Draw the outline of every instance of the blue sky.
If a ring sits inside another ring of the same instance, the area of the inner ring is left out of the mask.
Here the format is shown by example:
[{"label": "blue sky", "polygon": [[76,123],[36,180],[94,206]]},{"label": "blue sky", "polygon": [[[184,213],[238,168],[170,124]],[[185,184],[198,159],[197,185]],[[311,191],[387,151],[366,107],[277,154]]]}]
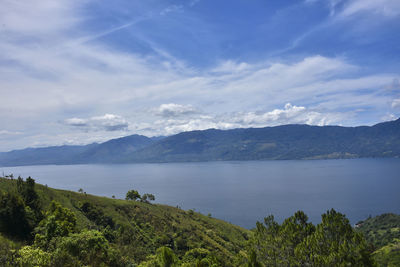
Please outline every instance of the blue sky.
[{"label": "blue sky", "polygon": [[400,113],[400,0],[278,0],[274,1],[240,0],[220,1],[194,0],[168,1],[148,0],[144,1],[44,0],[35,2],[24,0],[1,0],[0,13],[0,151],[29,147],[70,144],[85,144],[137,133],[149,136],[168,135],[189,130],[213,128],[261,127],[293,123],[304,123],[314,125],[369,125],[398,118]]}]

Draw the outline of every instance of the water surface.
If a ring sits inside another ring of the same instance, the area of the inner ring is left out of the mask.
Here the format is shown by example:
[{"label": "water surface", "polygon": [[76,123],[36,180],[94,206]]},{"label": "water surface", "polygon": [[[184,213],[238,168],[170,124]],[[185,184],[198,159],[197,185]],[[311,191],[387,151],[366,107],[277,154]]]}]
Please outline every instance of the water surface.
[{"label": "water surface", "polygon": [[400,213],[400,159],[353,159],[347,160],[274,161],[203,162],[199,163],[128,164],[116,165],[54,165],[11,167],[0,167],[0,171],[22,177],[32,176],[37,182],[51,187],[76,191],[81,187],[88,193],[102,196],[123,198],[129,189],[135,189],[142,193],[153,193],[156,197],[156,202],[198,211],[250,229],[255,226],[255,222],[270,214],[274,215],[279,222],[290,216],[297,210],[304,210],[314,223],[320,222],[320,215],[332,207],[345,214],[354,223],[371,215],[376,215],[386,212]]}]

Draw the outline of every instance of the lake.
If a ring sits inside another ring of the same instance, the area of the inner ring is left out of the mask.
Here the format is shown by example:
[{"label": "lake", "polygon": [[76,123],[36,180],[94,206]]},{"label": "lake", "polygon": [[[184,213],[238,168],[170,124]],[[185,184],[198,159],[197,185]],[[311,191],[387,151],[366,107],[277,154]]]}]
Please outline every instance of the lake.
[{"label": "lake", "polygon": [[272,161],[203,162],[197,163],[131,164],[97,165],[58,165],[7,167],[0,167],[0,172],[34,178],[37,182],[51,187],[76,191],[82,187],[87,193],[102,196],[124,198],[128,190],[135,189],[141,193],[153,193],[156,197],[156,202],[193,210],[206,214],[210,213],[214,217],[248,228],[254,227],[257,221],[272,213],[279,222],[299,210],[304,210],[314,224],[320,222],[320,215],[331,208],[346,214],[352,224],[367,217],[387,212],[400,213],[400,159],[346,159],[348,160]]}]

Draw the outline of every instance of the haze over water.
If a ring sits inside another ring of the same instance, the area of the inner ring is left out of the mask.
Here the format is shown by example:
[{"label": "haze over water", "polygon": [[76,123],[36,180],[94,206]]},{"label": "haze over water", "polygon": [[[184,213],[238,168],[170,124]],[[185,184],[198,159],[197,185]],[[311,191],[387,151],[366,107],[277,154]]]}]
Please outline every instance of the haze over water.
[{"label": "haze over water", "polygon": [[347,216],[353,224],[367,217],[387,212],[400,213],[400,159],[354,159],[350,160],[275,161],[199,162],[193,163],[140,164],[104,165],[54,165],[11,167],[2,167],[0,170],[6,174],[20,175],[25,178],[31,175],[38,183],[45,184],[51,187],[76,191],[81,187],[89,194],[111,197],[124,198],[128,190],[135,189],[142,193],[153,193],[156,197],[156,202],[198,211],[204,214],[210,213],[215,217],[248,228],[254,228],[256,221],[272,213],[279,222],[290,216],[297,210],[304,210],[314,224],[320,222],[320,215],[330,208],[334,208]]}]

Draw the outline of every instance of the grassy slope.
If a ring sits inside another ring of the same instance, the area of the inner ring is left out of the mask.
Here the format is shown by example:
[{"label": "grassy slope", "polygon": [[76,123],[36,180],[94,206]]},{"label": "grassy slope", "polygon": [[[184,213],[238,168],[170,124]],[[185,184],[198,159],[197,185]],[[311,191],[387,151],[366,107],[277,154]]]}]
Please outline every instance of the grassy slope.
[{"label": "grassy slope", "polygon": [[383,214],[375,217],[369,218],[364,221],[359,223],[358,230],[362,232],[365,236],[368,242],[370,242],[374,247],[376,249],[373,255],[377,262],[379,266],[400,266],[400,215],[393,214],[389,213],[390,214]]},{"label": "grassy slope", "polygon": [[[251,232],[242,228],[217,219],[207,217],[201,214],[164,205],[143,203],[135,201],[129,201],[89,195],[63,190],[53,189],[37,184],[36,189],[45,211],[53,199],[74,212],[77,218],[77,226],[79,230],[87,228],[99,228],[95,223],[89,220],[79,208],[82,202],[88,202],[98,208],[106,215],[112,217],[116,225],[131,229],[135,242],[124,243],[120,242],[114,245],[126,256],[140,262],[148,255],[153,254],[158,247],[165,245],[172,247],[177,255],[182,256],[188,249],[200,247],[206,248],[222,258],[231,262],[237,253],[244,248],[245,242]],[[0,178],[0,191],[6,191],[15,190],[16,181]],[[182,241],[177,245],[176,240]]]},{"label": "grassy slope", "polygon": [[400,215],[388,213],[384,214],[378,216],[369,218],[357,224],[361,225],[358,228],[359,231],[363,232],[368,242],[373,243],[374,247],[379,248],[393,242],[395,238],[400,239]]}]

